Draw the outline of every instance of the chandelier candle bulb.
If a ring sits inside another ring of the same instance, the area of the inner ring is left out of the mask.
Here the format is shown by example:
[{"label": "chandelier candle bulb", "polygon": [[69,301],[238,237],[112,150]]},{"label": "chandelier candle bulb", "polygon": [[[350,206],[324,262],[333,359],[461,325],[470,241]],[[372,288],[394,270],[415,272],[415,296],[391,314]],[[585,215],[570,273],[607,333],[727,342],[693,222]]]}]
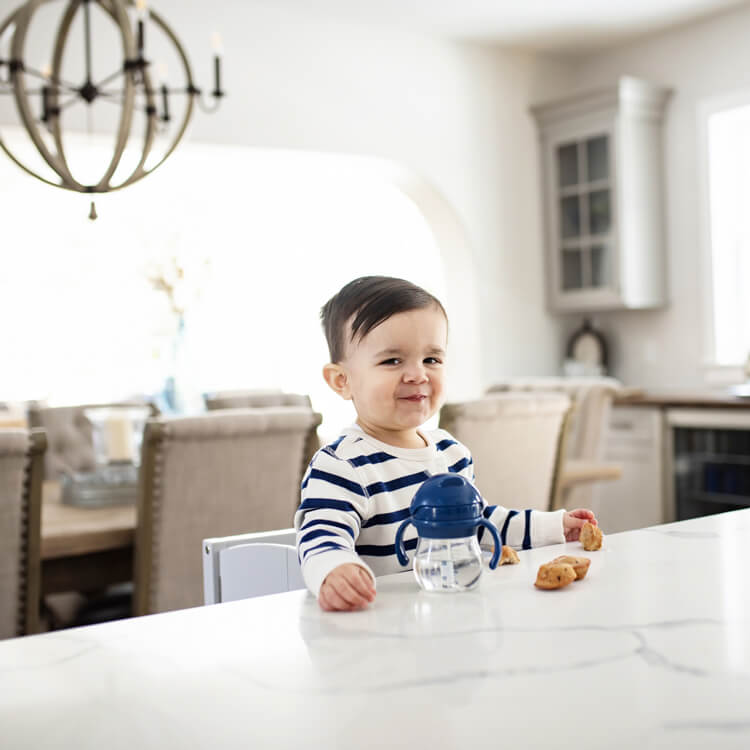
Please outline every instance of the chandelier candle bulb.
[{"label": "chandelier candle bulb", "polygon": [[221,58],[223,55],[223,44],[221,36],[219,32],[213,32],[211,35],[211,44],[214,54],[214,88],[213,95],[217,97],[222,95],[221,86]]},{"label": "chandelier candle bulb", "polygon": [[137,47],[139,59],[143,57],[144,49],[144,34],[145,22],[147,14],[147,5],[145,0],[136,0],[137,26]]},{"label": "chandelier candle bulb", "polygon": [[166,85],[162,83],[161,87],[162,103],[163,108],[161,120],[165,122],[169,122],[170,118],[168,102],[168,89]]},{"label": "chandelier candle bulb", "polygon": [[214,60],[214,67],[215,87],[213,92],[212,92],[214,96],[222,96],[221,85],[221,75],[220,70],[221,62],[221,58],[219,55],[215,55]]},{"label": "chandelier candle bulb", "polygon": [[50,87],[46,85],[42,87],[42,108],[41,121],[46,122],[49,120],[50,110],[50,95],[51,91]]},{"label": "chandelier candle bulb", "polygon": [[137,49],[139,58],[143,58],[144,48],[144,22],[140,17],[137,22]]}]

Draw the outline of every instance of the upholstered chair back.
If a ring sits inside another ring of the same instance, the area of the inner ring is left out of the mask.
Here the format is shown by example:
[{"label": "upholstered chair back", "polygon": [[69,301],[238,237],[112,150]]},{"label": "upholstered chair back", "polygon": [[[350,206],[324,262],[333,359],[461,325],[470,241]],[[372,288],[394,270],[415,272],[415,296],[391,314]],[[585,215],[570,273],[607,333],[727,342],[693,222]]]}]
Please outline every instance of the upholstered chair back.
[{"label": "upholstered chair back", "polygon": [[540,393],[545,392],[564,393],[570,397],[574,407],[572,415],[566,450],[567,457],[574,459],[596,460],[603,457],[604,447],[604,439],[614,397],[624,388],[616,378],[590,376],[592,377],[538,377],[516,378],[494,385],[488,389],[487,394],[516,391]]},{"label": "upholstered chair back", "polygon": [[566,393],[571,399],[573,404],[562,472],[562,489],[559,502],[566,507],[591,507],[593,490],[597,481],[616,479],[620,474],[619,467],[605,463],[606,435],[614,397],[623,390],[622,383],[615,378],[599,376],[584,377],[536,377],[512,379],[492,386],[487,393],[509,392]]},{"label": "upholstered chair back", "polygon": [[488,503],[514,509],[529,508],[549,510],[555,492],[560,454],[563,442],[565,419],[570,407],[570,399],[564,394],[500,393],[470,401],[445,404],[441,410],[439,424],[470,449],[473,459],[477,486]]},{"label": "upholstered chair back", "polygon": [[28,417],[31,426],[43,428],[47,434],[48,448],[45,457],[45,479],[58,479],[65,473],[92,471],[95,467],[95,459],[91,424],[84,411],[89,408],[131,405],[148,405],[154,415],[158,412],[153,405],[134,401],[111,404],[92,404],[61,407],[48,407],[33,405],[29,408]]},{"label": "upholstered chair back", "polygon": [[201,543],[203,539],[241,533],[265,531],[291,527],[300,498],[300,473],[307,436],[321,421],[320,415],[305,407],[271,407],[266,408],[219,410],[191,417],[158,418],[147,422],[143,444],[136,539],[135,604],[136,615],[202,605],[203,599]]},{"label": "upholstered chair back", "polygon": [[40,597],[40,527],[43,456],[47,441],[42,430],[0,429],[0,639],[36,632],[38,627],[38,616]]},{"label": "upholstered chair back", "polygon": [[246,390],[242,391],[220,391],[204,395],[204,399],[207,410],[242,408],[251,408],[281,406],[306,406],[312,408],[309,396],[305,394],[287,393],[277,390]]},{"label": "upholstered chair back", "polygon": [[[205,408],[210,411],[224,409],[282,407],[305,407],[312,410],[312,405],[309,395],[305,394],[289,393],[278,390],[238,390],[234,391],[220,391],[204,395]],[[306,441],[302,469],[302,475],[313,456],[321,446],[319,437],[317,433],[317,422],[308,433]]]}]

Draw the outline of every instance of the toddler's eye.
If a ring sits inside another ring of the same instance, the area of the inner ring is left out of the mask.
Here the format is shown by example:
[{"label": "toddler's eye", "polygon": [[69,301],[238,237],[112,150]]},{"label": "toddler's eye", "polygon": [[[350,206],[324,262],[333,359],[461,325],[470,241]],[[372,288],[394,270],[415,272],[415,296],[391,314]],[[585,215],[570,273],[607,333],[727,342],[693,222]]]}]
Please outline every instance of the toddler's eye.
[{"label": "toddler's eye", "polygon": [[386,365],[395,365],[400,364],[401,360],[398,358],[393,357],[395,358],[390,358],[383,361],[379,364]]},{"label": "toddler's eye", "polygon": [[441,360],[438,359],[434,357],[429,357],[424,360],[425,365],[426,364],[432,365],[437,364],[441,364]]}]

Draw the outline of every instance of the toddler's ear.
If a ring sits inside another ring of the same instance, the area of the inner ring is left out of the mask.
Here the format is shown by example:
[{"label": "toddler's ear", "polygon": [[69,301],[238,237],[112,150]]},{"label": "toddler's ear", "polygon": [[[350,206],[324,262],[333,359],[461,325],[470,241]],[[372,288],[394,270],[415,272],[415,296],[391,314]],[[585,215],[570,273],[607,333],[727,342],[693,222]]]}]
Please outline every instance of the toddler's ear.
[{"label": "toddler's ear", "polygon": [[330,363],[323,367],[323,376],[328,385],[340,396],[346,400],[351,400],[351,392],[347,374],[340,364]]}]

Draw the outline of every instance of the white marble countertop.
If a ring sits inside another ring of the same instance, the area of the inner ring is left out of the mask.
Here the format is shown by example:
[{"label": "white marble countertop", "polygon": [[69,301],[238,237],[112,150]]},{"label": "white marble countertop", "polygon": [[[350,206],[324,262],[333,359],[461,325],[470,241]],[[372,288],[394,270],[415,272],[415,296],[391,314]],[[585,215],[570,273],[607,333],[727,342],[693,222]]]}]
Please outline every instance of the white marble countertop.
[{"label": "white marble countertop", "polygon": [[[25,748],[388,748],[631,748],[750,748],[750,510],[608,536],[601,552],[584,553],[578,543],[520,552],[521,564],[486,572],[477,591],[463,594],[425,594],[418,589],[411,573],[379,578],[377,600],[366,612],[326,614],[302,591],[0,642],[0,748]],[[565,550],[589,555],[592,561],[587,578],[558,591],[544,592],[533,587],[537,566]]]}]

